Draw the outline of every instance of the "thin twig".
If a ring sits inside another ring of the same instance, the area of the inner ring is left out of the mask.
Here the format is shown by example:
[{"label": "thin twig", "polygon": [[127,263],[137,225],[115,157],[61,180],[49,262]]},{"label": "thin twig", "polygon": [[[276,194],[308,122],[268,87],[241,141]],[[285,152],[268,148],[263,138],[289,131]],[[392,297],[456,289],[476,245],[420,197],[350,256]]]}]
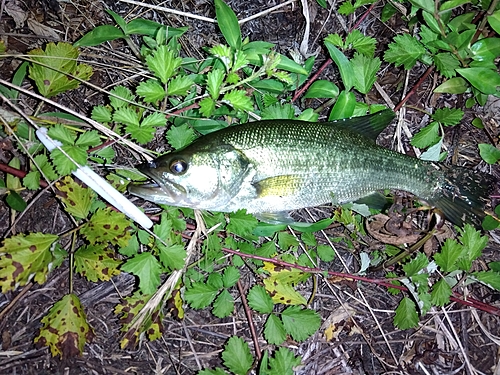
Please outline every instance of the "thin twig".
[{"label": "thin twig", "polygon": [[247,319],[251,334],[254,345],[256,357],[260,361],[262,355],[258,340],[258,336],[253,321],[252,314],[245,296],[245,292],[242,285],[240,280],[238,280],[237,285],[240,294],[244,309]]}]

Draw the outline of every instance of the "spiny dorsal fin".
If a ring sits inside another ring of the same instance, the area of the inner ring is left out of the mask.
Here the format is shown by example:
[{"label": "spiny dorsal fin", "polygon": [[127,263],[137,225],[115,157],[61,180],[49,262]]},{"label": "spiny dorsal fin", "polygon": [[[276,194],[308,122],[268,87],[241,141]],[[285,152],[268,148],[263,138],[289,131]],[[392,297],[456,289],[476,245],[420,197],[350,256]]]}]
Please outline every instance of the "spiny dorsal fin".
[{"label": "spiny dorsal fin", "polygon": [[370,115],[339,120],[328,122],[326,123],[332,125],[341,127],[362,135],[375,141],[378,136],[390,123],[395,116],[394,112],[388,108],[384,110]]}]

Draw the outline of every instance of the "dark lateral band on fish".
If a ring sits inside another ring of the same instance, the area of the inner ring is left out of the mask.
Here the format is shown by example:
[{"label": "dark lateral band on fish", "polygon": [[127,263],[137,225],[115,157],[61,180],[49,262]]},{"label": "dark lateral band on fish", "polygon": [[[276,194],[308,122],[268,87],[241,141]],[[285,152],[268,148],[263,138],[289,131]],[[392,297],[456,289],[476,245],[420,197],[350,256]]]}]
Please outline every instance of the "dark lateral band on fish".
[{"label": "dark lateral band on fish", "polygon": [[201,137],[183,149],[162,156],[152,162],[140,165],[138,169],[155,183],[129,186],[129,193],[159,204],[223,212],[233,212],[243,208],[267,222],[290,222],[289,211],[330,203],[334,196],[336,204],[356,201],[383,189],[395,189],[408,191],[444,213],[447,219],[459,226],[469,222],[479,228],[485,216],[485,207],[496,185],[496,179],[488,174],[477,173],[470,169],[421,160],[379,146],[374,142],[380,133],[392,120],[395,114],[389,109],[371,115],[330,122],[315,123],[296,120],[265,120],[229,127]]}]

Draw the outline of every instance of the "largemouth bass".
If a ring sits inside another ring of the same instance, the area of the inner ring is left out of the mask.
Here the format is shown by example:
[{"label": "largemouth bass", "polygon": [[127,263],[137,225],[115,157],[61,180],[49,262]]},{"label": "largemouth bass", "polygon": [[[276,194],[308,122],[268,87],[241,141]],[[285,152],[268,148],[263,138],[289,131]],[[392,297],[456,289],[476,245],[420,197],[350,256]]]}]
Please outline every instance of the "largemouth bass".
[{"label": "largemouth bass", "polygon": [[166,154],[151,162],[139,165],[138,169],[152,180],[154,184],[132,185],[128,188],[130,193],[156,203],[175,206],[222,212],[233,212],[243,208],[268,222],[286,222],[290,220],[288,211],[330,203],[338,204],[355,201],[382,189],[396,189],[408,191],[429,204],[441,210],[450,221],[458,225],[469,223],[479,227],[485,215],[485,205],[496,181],[491,175],[476,173],[469,169],[421,160],[380,147],[375,142],[376,137],[393,119],[394,113],[388,109],[375,114],[331,122],[315,123],[293,120],[273,120],[253,122],[223,129],[201,137],[183,149]]}]

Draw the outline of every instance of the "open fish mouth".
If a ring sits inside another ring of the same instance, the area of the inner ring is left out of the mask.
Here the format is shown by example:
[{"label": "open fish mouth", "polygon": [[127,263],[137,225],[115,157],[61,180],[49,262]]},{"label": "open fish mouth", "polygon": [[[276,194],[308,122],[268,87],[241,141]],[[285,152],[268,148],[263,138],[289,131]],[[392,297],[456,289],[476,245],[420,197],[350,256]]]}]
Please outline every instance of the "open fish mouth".
[{"label": "open fish mouth", "polygon": [[129,193],[149,201],[162,204],[174,204],[179,202],[185,198],[186,194],[186,190],[180,185],[168,181],[165,183],[156,181],[149,176],[151,181],[139,184],[132,184],[128,186]]}]

